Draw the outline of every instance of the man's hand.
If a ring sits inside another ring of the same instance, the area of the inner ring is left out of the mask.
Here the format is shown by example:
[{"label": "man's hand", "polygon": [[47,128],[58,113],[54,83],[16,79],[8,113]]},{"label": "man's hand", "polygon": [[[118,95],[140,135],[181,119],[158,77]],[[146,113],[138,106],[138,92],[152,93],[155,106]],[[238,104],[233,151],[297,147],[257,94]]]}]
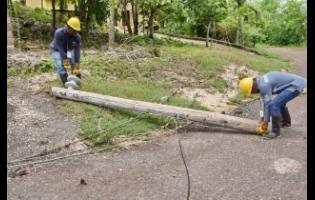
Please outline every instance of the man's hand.
[{"label": "man's hand", "polygon": [[64,66],[66,70],[66,71],[70,71],[71,69],[71,68],[70,64],[69,59],[64,59]]},{"label": "man's hand", "polygon": [[73,74],[77,75],[80,74],[80,70],[79,63],[75,63],[74,70],[73,69]]},{"label": "man's hand", "polygon": [[268,122],[260,121],[260,125],[259,126],[256,130],[256,132],[259,136],[260,135],[264,136],[268,131]]}]

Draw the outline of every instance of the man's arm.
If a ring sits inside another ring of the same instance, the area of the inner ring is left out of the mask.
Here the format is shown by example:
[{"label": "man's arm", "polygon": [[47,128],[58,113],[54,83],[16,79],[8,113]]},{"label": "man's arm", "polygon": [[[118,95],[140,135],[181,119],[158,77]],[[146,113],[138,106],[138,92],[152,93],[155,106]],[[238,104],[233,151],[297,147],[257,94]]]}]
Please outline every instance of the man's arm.
[{"label": "man's arm", "polygon": [[56,31],[54,35],[55,39],[55,44],[62,59],[62,60],[67,59],[67,55],[63,48],[62,39],[62,32],[58,32]]},{"label": "man's arm", "polygon": [[270,122],[270,115],[269,108],[269,104],[272,100],[272,91],[271,87],[266,85],[267,86],[265,86],[261,88],[260,89],[260,93],[261,97],[263,100],[263,117],[265,122]]}]

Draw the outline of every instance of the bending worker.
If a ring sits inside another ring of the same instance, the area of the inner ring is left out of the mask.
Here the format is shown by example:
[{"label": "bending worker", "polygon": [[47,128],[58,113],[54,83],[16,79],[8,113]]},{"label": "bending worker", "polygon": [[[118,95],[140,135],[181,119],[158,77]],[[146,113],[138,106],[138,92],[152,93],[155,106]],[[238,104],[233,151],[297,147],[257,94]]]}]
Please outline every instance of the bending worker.
[{"label": "bending worker", "polygon": [[74,74],[79,78],[81,78],[80,69],[79,62],[80,64],[80,53],[81,37],[78,31],[80,31],[80,22],[78,18],[72,17],[67,21],[67,25],[62,28],[57,29],[54,34],[54,38],[50,45],[50,49],[54,60],[56,69],[64,85],[67,81],[68,73],[72,72]]},{"label": "bending worker", "polygon": [[[272,139],[280,136],[280,127],[291,127],[291,118],[288,109],[286,105],[289,101],[298,96],[303,90],[306,86],[307,82],[305,78],[302,77],[295,74],[273,71],[257,77],[255,78],[248,77],[241,80],[239,85],[240,89],[246,96],[250,96],[251,93],[260,93],[260,96],[263,103],[263,110],[260,114],[261,119],[260,124],[256,131],[258,135],[263,135],[265,139]],[[272,127],[271,131],[267,135],[268,129],[268,122],[270,122],[270,116],[272,119]],[[276,94],[277,95],[273,98],[272,94]]]}]

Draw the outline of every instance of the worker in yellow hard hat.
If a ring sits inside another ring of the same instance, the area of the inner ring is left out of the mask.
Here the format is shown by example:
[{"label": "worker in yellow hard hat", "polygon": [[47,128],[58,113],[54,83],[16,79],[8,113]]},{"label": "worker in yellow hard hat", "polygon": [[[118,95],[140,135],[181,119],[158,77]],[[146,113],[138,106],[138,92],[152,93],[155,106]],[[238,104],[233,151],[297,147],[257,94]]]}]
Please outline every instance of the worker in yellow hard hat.
[{"label": "worker in yellow hard hat", "polygon": [[80,53],[81,37],[79,31],[81,30],[80,25],[80,20],[76,17],[71,17],[67,22],[65,26],[56,30],[54,34],[54,38],[50,45],[50,49],[55,63],[56,69],[64,85],[67,81],[68,73],[73,73],[79,78],[81,78],[80,67]]},{"label": "worker in yellow hard hat", "polygon": [[[280,127],[291,127],[291,118],[286,104],[301,93],[306,86],[307,80],[300,76],[288,72],[284,73],[283,72],[273,71],[260,76],[243,78],[240,82],[239,85],[240,90],[247,96],[249,96],[253,93],[260,93],[261,100],[263,107],[260,113],[260,124],[256,131],[258,135],[263,135],[265,139],[272,139],[280,136]],[[272,129],[267,135],[268,129],[268,122],[270,122],[270,117],[272,117]],[[276,94],[275,98],[273,98],[272,94]]]}]

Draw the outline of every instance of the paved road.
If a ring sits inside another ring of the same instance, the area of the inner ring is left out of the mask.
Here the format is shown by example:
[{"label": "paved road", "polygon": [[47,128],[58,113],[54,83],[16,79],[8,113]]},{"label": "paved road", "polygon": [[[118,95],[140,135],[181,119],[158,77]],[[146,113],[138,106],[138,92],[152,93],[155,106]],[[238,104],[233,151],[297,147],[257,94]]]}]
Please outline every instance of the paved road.
[{"label": "paved road", "polygon": [[[200,131],[196,130],[188,132],[155,139],[149,143],[137,146],[127,150],[104,153],[97,155],[89,155],[33,167],[28,175],[8,179],[8,199],[48,199],[85,200],[89,199],[126,200],[159,200],[163,199],[178,200],[186,199],[187,185],[187,179],[184,166],[181,159],[178,142],[178,138],[181,138],[184,152],[191,179],[191,189],[190,200],[276,200],[280,199],[291,200],[306,200],[307,182],[307,150],[306,146],[307,140],[306,119],[307,107],[306,96],[296,98],[289,106],[292,114],[293,128],[283,129],[281,137],[270,141],[266,141],[256,135],[240,134],[212,131]],[[306,51],[301,54],[289,49],[285,53],[294,53],[289,55],[297,64],[296,65],[300,72],[306,72]],[[85,180],[88,185],[80,185],[81,178]],[[276,52],[283,53],[279,48]]]}]

